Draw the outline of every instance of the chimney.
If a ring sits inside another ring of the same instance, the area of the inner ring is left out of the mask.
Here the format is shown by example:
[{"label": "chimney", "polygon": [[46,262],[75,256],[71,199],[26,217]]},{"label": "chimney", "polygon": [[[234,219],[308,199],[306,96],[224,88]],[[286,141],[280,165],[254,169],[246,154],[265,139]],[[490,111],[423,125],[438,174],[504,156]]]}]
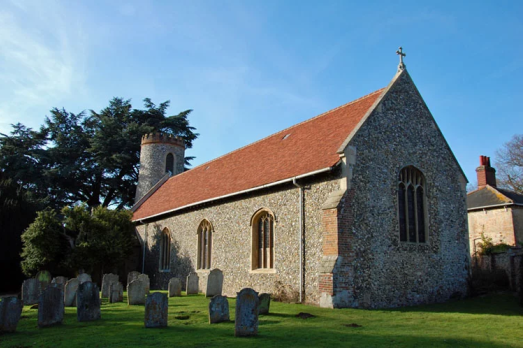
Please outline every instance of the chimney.
[{"label": "chimney", "polygon": [[476,168],[478,185],[478,190],[488,185],[493,186],[491,187],[496,187],[496,178],[495,174],[496,170],[490,166],[490,157],[484,156],[480,156],[480,166]]}]

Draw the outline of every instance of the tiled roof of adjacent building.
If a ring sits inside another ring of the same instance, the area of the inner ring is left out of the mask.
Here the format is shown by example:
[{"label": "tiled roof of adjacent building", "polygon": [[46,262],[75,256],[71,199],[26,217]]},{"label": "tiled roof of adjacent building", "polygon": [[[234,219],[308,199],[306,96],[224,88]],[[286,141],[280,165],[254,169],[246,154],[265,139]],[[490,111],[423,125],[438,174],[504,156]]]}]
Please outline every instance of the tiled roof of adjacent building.
[{"label": "tiled roof of adjacent building", "polygon": [[380,90],[291,127],[180,174],[173,176],[162,185],[140,205],[134,208],[133,220],[139,220],[174,211],[192,205],[277,182],[332,167],[340,161],[338,150],[377,100],[384,89]]},{"label": "tiled roof of adjacent building", "polygon": [[515,204],[519,205],[523,205],[523,195],[514,192],[499,188],[488,185],[487,186],[469,193],[467,196],[467,206],[468,210],[471,210],[483,208],[487,208],[496,206],[511,205]]}]

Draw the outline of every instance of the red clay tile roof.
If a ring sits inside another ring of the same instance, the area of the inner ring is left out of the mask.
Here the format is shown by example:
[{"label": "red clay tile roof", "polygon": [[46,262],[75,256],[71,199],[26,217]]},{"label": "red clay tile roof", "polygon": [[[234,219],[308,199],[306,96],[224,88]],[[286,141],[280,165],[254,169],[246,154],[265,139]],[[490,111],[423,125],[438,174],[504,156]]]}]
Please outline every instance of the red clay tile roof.
[{"label": "red clay tile roof", "polygon": [[276,182],[318,170],[334,166],[340,159],[337,151],[380,95],[383,88],[361,98],[291,127],[178,175],[172,177],[134,211],[133,220],[139,220],[199,202]]}]

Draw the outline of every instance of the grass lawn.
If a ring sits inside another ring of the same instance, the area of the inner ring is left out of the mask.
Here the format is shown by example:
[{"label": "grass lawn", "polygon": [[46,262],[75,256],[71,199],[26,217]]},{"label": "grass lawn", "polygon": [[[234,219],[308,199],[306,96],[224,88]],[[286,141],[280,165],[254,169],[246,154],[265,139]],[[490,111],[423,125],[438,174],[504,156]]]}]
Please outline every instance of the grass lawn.
[{"label": "grass lawn", "polygon": [[[234,322],[209,325],[207,316],[208,300],[201,295],[169,299],[169,318],[168,327],[163,329],[144,329],[144,306],[128,306],[124,303],[110,304],[104,299],[101,307],[102,319],[98,321],[78,323],[76,317],[76,308],[67,308],[62,325],[41,329],[37,325],[37,310],[25,306],[16,333],[0,335],[0,347],[178,347],[387,347],[523,347],[523,309],[513,295],[492,295],[447,303],[390,310],[325,309],[311,306],[272,302],[269,315],[260,316],[258,337],[234,338]],[[305,320],[295,316],[301,311],[316,316]],[[234,320],[235,299],[229,299],[231,319]],[[350,324],[358,324],[362,327],[355,327]]]}]

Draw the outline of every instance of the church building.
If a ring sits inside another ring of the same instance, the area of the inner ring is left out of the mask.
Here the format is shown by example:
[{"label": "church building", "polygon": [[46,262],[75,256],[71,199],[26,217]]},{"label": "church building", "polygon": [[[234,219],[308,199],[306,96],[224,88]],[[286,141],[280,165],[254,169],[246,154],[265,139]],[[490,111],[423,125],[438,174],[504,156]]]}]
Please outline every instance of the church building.
[{"label": "church building", "polygon": [[184,144],[182,139],[158,134],[145,135],[142,139],[139,180],[133,218],[144,251],[143,266],[151,281],[151,288],[165,289],[171,277],[183,279],[192,271],[199,275],[201,289],[211,269],[219,268],[224,274],[223,294],[233,296],[244,287],[275,294],[285,292],[292,300],[332,308],[385,308],[437,302],[466,296],[469,259],[469,241],[467,228],[466,177],[406,69],[400,48],[400,66],[388,86],[184,172]]}]

